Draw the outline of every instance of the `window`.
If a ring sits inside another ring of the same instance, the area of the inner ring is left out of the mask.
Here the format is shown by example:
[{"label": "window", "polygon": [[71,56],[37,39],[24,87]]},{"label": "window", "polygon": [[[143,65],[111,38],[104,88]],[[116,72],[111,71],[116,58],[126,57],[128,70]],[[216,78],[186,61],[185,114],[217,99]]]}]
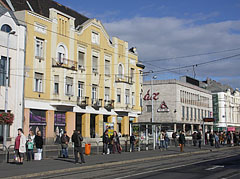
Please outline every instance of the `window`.
[{"label": "window", "polygon": [[2,24],[1,31],[7,32],[7,33],[11,32],[12,28],[7,24],[4,24],[3,26]]},{"label": "window", "polygon": [[130,90],[128,89],[126,89],[125,92],[125,104],[129,104],[130,103],[129,98],[130,94]]},{"label": "window", "polygon": [[186,107],[182,106],[182,117],[184,120],[185,116],[185,108]]},{"label": "window", "polygon": [[140,107],[144,106],[143,105],[143,102],[142,93],[140,93]]},{"label": "window", "polygon": [[152,112],[152,105],[146,105],[147,109],[147,112]]},{"label": "window", "polygon": [[123,66],[124,65],[120,64],[118,66],[118,76],[119,78],[123,78]]},{"label": "window", "polygon": [[96,56],[92,56],[92,71],[93,73],[97,73],[98,71],[98,57]]},{"label": "window", "polygon": [[197,110],[198,109],[194,108],[194,118],[196,121],[197,117]]},{"label": "window", "polygon": [[105,101],[109,101],[110,99],[110,88],[109,87],[105,87],[105,99],[104,97]]},{"label": "window", "polygon": [[191,121],[193,118],[193,108],[191,108]]},{"label": "window", "polygon": [[117,102],[120,103],[121,103],[121,88],[117,88]]},{"label": "window", "polygon": [[81,98],[83,97],[84,83],[79,81],[78,82],[78,97]]},{"label": "window", "polygon": [[54,94],[59,94],[59,75],[54,75]]},{"label": "window", "polygon": [[135,106],[135,94],[136,93],[132,92],[132,105]]},{"label": "window", "polygon": [[200,109],[198,109],[198,120],[200,120]]},{"label": "window", "polygon": [[131,76],[130,81],[131,82],[132,82],[134,78],[134,70],[135,72],[134,68],[131,68],[130,76],[131,74],[130,78]]},{"label": "window", "polygon": [[99,44],[99,34],[95,32],[92,32],[92,43],[97,44]]},{"label": "window", "polygon": [[[6,86],[6,72],[7,68],[6,70],[7,64],[7,57],[1,56],[0,67],[0,86]],[[8,84],[10,84],[10,64],[9,62],[8,69]]]},{"label": "window", "polygon": [[35,72],[35,87],[34,91],[37,92],[43,92],[43,75],[44,74]]},{"label": "window", "polygon": [[110,76],[110,61],[109,60],[105,60],[105,75]]},{"label": "window", "polygon": [[94,85],[92,87],[92,105],[95,101],[96,103],[97,95],[97,87],[98,86]]},{"label": "window", "polygon": [[78,51],[78,69],[83,69],[84,67],[84,65],[85,53],[81,51]]},{"label": "window", "polygon": [[189,107],[186,108],[187,112],[187,120],[189,120]]},{"label": "window", "polygon": [[73,96],[73,78],[69,77],[66,77],[65,93],[67,96]]},{"label": "window", "polygon": [[58,53],[57,60],[58,62],[63,64],[67,64],[66,58],[66,54],[65,49],[63,46],[64,45],[60,45],[58,48]]},{"label": "window", "polygon": [[44,58],[44,40],[37,38],[36,37],[35,46],[35,57],[40,58]]}]

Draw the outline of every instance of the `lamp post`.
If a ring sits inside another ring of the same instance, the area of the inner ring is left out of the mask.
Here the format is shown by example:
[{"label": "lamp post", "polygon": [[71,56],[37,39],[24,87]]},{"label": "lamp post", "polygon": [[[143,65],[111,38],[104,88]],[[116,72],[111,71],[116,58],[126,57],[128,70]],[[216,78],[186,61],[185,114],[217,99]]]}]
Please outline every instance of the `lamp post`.
[{"label": "lamp post", "polygon": [[[9,81],[8,77],[9,78],[8,74],[9,68],[9,39],[10,35],[14,35],[15,33],[15,31],[10,31],[9,33],[8,31],[7,42],[7,54],[6,69],[6,73],[5,86],[6,84],[5,89],[5,113],[7,113],[8,105],[8,89]],[[7,130],[7,126],[8,125],[4,124],[3,129],[3,145],[6,146]]]},{"label": "lamp post", "polygon": [[153,79],[156,79],[157,77],[155,74],[153,77],[152,75],[151,82],[151,100],[152,112],[151,110],[152,116],[152,128],[153,142],[153,150],[155,150],[156,146],[156,129],[154,123],[154,111],[153,107],[154,109],[153,104]]}]

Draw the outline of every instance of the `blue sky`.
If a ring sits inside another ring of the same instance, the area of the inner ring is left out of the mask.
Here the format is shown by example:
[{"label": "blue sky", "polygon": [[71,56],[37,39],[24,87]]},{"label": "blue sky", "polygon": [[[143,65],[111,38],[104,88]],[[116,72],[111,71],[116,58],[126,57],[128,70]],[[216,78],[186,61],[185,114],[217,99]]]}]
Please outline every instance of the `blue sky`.
[{"label": "blue sky", "polygon": [[[101,20],[107,31],[110,36],[116,36],[124,40],[129,42],[129,46],[136,46],[139,54],[139,58],[146,66],[146,71],[151,69],[158,75],[158,79],[177,79],[183,75],[193,76],[193,69],[192,67],[175,70],[168,70],[174,68],[194,65],[235,55],[240,53],[240,0],[130,0],[113,1],[111,0],[94,0],[90,1],[72,0],[56,0],[56,1],[77,11],[90,18],[94,18]],[[205,65],[199,65],[195,67],[196,78],[200,80],[204,80],[208,77],[220,82],[231,85],[234,88],[240,88],[240,56],[218,61]],[[174,57],[192,56],[191,57],[175,58]],[[197,54],[206,54],[204,55],[195,55]]]}]

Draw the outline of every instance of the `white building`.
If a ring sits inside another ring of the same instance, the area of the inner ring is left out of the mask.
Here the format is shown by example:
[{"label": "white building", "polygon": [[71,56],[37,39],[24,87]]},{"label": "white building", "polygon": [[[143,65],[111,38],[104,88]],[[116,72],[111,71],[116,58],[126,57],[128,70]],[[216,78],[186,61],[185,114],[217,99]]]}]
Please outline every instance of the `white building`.
[{"label": "white building", "polygon": [[[144,82],[143,89],[143,105],[142,114],[139,118],[139,122],[146,123],[152,123],[152,95],[153,97],[153,122],[158,124],[162,130],[172,130],[176,131],[183,130],[190,134],[195,131],[202,129],[203,119],[204,118],[212,117],[212,97],[211,92],[199,87],[199,86],[177,80],[154,80],[151,87],[151,81]],[[205,123],[205,131],[213,130],[213,123]],[[195,82],[199,83],[196,79],[191,79]],[[153,91],[151,94],[151,88],[152,87]]]},{"label": "white building", "polygon": [[[9,49],[9,76],[8,99],[8,111],[14,114],[15,117],[12,125],[7,127],[7,137],[13,138],[17,136],[17,129],[22,127],[23,121],[23,96],[24,74],[25,42],[25,26],[20,24],[16,19],[13,13],[9,11],[0,5],[0,65],[0,112],[4,112],[5,108],[5,93],[6,79],[6,75],[5,70],[6,72],[7,53],[7,49]],[[0,125],[0,140],[2,143],[3,135],[3,125]],[[8,34],[14,30],[15,34]]]},{"label": "white building", "polygon": [[227,129],[228,131],[235,130],[239,131],[240,129],[240,93],[238,89],[236,89],[232,94],[229,88],[227,91],[228,92],[223,92],[213,93],[214,111],[213,115],[217,120],[216,127],[218,128],[215,128],[221,130],[225,130]]}]

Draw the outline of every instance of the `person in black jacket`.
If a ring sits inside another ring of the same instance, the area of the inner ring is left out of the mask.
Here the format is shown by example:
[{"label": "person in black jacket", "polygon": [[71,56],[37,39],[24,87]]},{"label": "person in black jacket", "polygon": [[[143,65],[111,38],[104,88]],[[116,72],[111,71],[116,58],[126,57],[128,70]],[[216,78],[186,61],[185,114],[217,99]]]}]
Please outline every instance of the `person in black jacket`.
[{"label": "person in black jacket", "polygon": [[41,131],[37,131],[37,135],[35,137],[35,142],[37,150],[38,151],[36,152],[41,154],[41,159],[42,157],[42,153],[43,139],[41,133]]},{"label": "person in black jacket", "polygon": [[181,131],[179,137],[178,141],[179,139],[180,151],[183,152],[183,148],[185,144],[185,136],[183,131]]},{"label": "person in black jacket", "polygon": [[103,135],[103,154],[107,154],[108,152],[108,147],[110,140],[108,133],[108,130],[106,130]]},{"label": "person in black jacket", "polygon": [[81,158],[81,162],[79,162],[81,165],[81,163],[85,163],[84,157],[83,155],[82,144],[83,138],[80,132],[81,131],[74,131],[74,132],[72,136],[72,141],[74,144],[74,152],[75,160],[75,164],[78,164],[79,157],[78,158],[78,153],[79,153]]},{"label": "person in black jacket", "polygon": [[65,133],[61,136],[61,140],[62,152],[63,158],[68,158],[68,148],[69,138],[70,140],[69,136],[68,136],[66,131],[63,132]]}]

